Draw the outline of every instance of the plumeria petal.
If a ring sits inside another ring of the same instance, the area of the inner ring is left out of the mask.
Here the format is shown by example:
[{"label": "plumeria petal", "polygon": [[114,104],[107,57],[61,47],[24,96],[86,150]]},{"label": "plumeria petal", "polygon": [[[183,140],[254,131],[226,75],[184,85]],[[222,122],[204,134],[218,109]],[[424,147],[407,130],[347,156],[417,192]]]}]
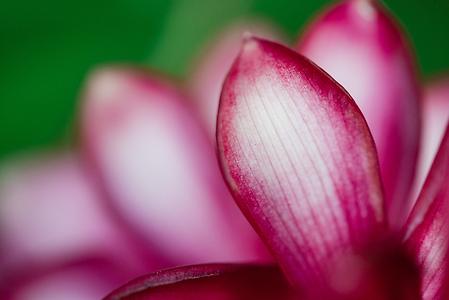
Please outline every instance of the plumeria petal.
[{"label": "plumeria petal", "polygon": [[54,153],[50,152],[10,161],[3,164],[0,173],[0,277],[5,277],[16,269],[25,267],[30,270],[35,265],[60,263],[86,256],[94,256],[106,257],[128,267],[128,276],[132,277],[152,268],[150,259],[140,255],[140,249],[121,230],[111,217],[92,182],[92,178],[75,153]]},{"label": "plumeria petal", "polygon": [[221,89],[225,78],[231,66],[239,51],[242,37],[245,32],[250,32],[271,39],[282,40],[281,35],[279,30],[273,27],[273,25],[260,21],[253,21],[251,22],[242,22],[234,24],[222,32],[211,42],[207,46],[196,62],[189,78],[188,87],[191,93],[194,106],[204,124],[211,139],[215,142],[216,120]]},{"label": "plumeria petal", "polygon": [[181,264],[217,261],[237,261],[258,258],[263,246],[255,233],[233,202],[222,180],[213,149],[186,105],[185,99],[171,86],[164,81],[143,71],[124,67],[109,67],[97,71],[90,77],[85,97],[82,122],[85,145],[117,212],[146,242],[150,249],[159,249]]},{"label": "plumeria petal", "polygon": [[148,299],[157,300],[182,299],[208,300],[211,299],[223,300],[254,299],[277,299],[281,300],[292,299],[292,294],[287,283],[283,278],[282,274],[276,267],[268,266],[246,265],[197,265],[166,270],[157,272],[143,277],[131,282],[111,293],[105,300],[144,300]]},{"label": "plumeria petal", "polygon": [[411,251],[417,258],[422,270],[422,287],[423,299],[440,299],[446,285],[445,276],[447,276],[449,255],[448,251],[449,239],[449,223],[448,219],[449,213],[449,128],[447,128],[442,142],[437,155],[417,201],[407,223],[406,232],[407,244]]},{"label": "plumeria petal", "polygon": [[407,43],[399,27],[378,1],[366,0],[347,0],[331,8],[308,29],[297,47],[300,52],[324,69],[349,91],[365,116],[376,143],[385,191],[386,206],[390,222],[395,227],[399,227],[405,218],[411,203],[407,202],[413,180],[419,144],[420,119],[419,112],[419,91],[414,68]]},{"label": "plumeria petal", "polygon": [[342,253],[359,246],[375,231],[383,226],[383,206],[380,182],[374,144],[363,116],[350,96],[329,76],[306,58],[278,44],[255,38],[248,38],[243,47],[224,84],[219,111],[217,133],[219,153],[225,177],[237,203],[273,251],[289,279],[295,284],[320,283],[333,260]]},{"label": "plumeria petal", "polygon": [[421,144],[414,195],[417,196],[417,195],[421,189],[442,139],[447,124],[449,119],[449,77],[447,78],[442,78],[429,84],[425,89],[424,94],[422,108],[422,118],[423,122],[421,138]]}]

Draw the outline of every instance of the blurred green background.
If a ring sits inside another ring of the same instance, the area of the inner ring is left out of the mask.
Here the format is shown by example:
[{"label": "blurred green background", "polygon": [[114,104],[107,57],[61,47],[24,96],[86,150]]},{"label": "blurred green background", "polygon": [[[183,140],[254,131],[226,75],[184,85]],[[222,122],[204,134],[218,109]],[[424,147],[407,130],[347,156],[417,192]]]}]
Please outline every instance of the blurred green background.
[{"label": "blurred green background", "polygon": [[[94,65],[111,62],[133,62],[145,64],[181,78],[186,75],[189,61],[199,49],[202,43],[219,28],[227,23],[245,16],[261,16],[279,25],[293,41],[308,20],[330,1],[318,0],[162,0],[114,0],[106,1],[84,0],[72,1],[42,0],[38,1],[8,1],[1,4],[0,15],[0,160],[15,152],[48,145],[66,143],[71,140],[79,90],[86,74]],[[416,50],[419,66],[425,79],[449,70],[449,0],[390,0],[385,2],[404,25]]]}]

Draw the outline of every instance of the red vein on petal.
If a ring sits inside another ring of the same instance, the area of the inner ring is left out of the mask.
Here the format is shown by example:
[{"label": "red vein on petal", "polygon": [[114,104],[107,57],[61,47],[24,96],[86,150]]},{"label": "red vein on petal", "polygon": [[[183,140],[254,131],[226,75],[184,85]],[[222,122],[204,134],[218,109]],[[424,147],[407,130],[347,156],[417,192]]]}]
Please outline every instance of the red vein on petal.
[{"label": "red vein on petal", "polygon": [[[331,149],[331,146],[328,137],[322,127],[318,123],[316,128],[319,128],[321,133],[323,136],[327,147]],[[315,136],[310,129],[308,122],[303,118],[305,126],[309,130],[309,134],[310,134],[315,144],[317,143]],[[329,110],[323,109],[328,119],[330,119],[333,117],[329,114]],[[330,156],[332,157],[334,162],[336,163],[338,162],[333,152],[330,152]],[[347,171],[349,172],[348,163],[345,156],[344,158],[344,163]],[[344,152],[340,144],[336,142],[339,152]],[[306,78],[311,86],[316,85],[310,78]],[[336,187],[335,192],[341,196],[339,190],[336,186],[335,181],[333,183],[334,187]],[[324,156],[317,146],[318,151],[317,151],[320,155],[324,162]],[[359,212],[361,210],[360,206],[358,202],[356,202],[356,207]],[[328,167],[329,176],[334,180],[335,178],[331,173]],[[355,183],[347,182],[353,186],[353,190],[355,190]],[[306,101],[305,104],[310,110],[311,108],[310,106]],[[360,223],[360,219],[353,223],[358,224]],[[298,114],[302,114],[298,106]],[[337,140],[334,133],[333,140]],[[359,215],[356,213],[352,217],[356,217]],[[347,218],[347,221],[351,222],[351,218]],[[351,230],[352,225],[347,229]],[[304,98],[304,93],[303,96]]]},{"label": "red vein on petal", "polygon": [[[303,252],[298,249],[302,249],[301,248],[296,241],[295,237],[292,232],[288,226],[284,221],[282,217],[282,213],[278,209],[277,207],[273,206],[271,207],[276,213],[290,236],[290,239],[300,253]],[[254,126],[254,131],[255,129],[256,134],[259,138],[259,140],[262,140],[260,131],[258,129],[255,125],[256,124],[251,114],[250,116],[251,120]],[[306,249],[311,252],[311,248],[308,244],[307,239],[304,239],[306,245]],[[305,235],[298,225],[296,223],[298,230],[304,238]],[[294,216],[290,206],[286,205],[291,216]],[[279,186],[281,186],[281,181],[276,174],[275,176]],[[270,157],[266,151],[267,147],[263,147],[263,151],[265,152],[265,157]],[[274,169],[271,159],[266,159],[269,163],[271,168]],[[250,112],[250,109],[247,101],[242,101],[247,107]],[[268,193],[263,189],[264,193],[264,197],[267,198]],[[251,147],[250,147],[254,155],[256,156],[256,151]],[[283,190],[282,190],[285,199],[288,199]],[[260,164],[259,169],[263,168]],[[259,164],[259,160],[255,161]],[[245,149],[240,146],[242,150]],[[245,96],[243,99],[246,100]],[[244,151],[241,152],[244,153]],[[301,254],[304,255],[304,253]],[[311,258],[314,259],[314,257]],[[310,262],[309,265],[310,268]],[[240,145],[240,141],[239,144]]]},{"label": "red vein on petal", "polygon": [[[312,132],[309,125],[301,111],[297,105],[296,107],[298,114],[302,116],[302,120],[304,121],[304,124],[312,138],[313,142],[312,144],[316,145],[317,143],[315,136]],[[317,127],[320,131],[323,137],[327,147],[330,148],[330,144],[329,140],[322,127],[317,123]],[[342,196],[340,192],[335,183],[335,178],[333,174],[332,175],[328,167],[328,175],[332,178],[334,187],[335,187],[335,191],[340,197]],[[324,161],[324,156],[321,150],[316,146],[317,151],[316,152],[320,154]],[[337,142],[337,146],[340,152],[344,151]],[[331,151],[331,154],[334,162],[338,162],[335,157]],[[314,84],[309,78],[305,78],[308,80],[309,84],[313,86]],[[328,118],[331,119],[328,111],[324,110]],[[345,229],[351,231],[351,226],[347,227],[346,225]],[[310,106],[306,101],[305,104],[310,110],[311,108]],[[350,222],[351,218],[350,219],[347,214],[346,220]],[[348,164],[345,159],[346,170]],[[306,97],[303,93],[301,97]],[[359,208],[358,202],[357,204],[357,208]],[[334,141],[336,136],[333,136]],[[293,98],[289,93],[290,97]],[[299,138],[299,133],[298,136]],[[321,176],[320,179],[321,181]],[[360,222],[355,222],[358,223]]]},{"label": "red vein on petal", "polygon": [[[313,141],[312,145],[315,145],[316,154],[317,152],[324,161],[324,156],[321,150],[317,145],[316,137],[313,135],[309,125],[304,115],[298,107],[293,104],[297,112],[301,117],[308,131],[311,136]],[[285,109],[286,114],[288,115],[291,122],[293,126],[297,136],[304,148],[306,148],[303,142],[300,137],[302,136],[299,133],[298,129],[291,120],[289,115],[287,109]],[[335,183],[335,179],[331,173],[328,167],[327,170],[332,179],[335,190],[339,196],[342,196],[339,191]],[[341,226],[345,226],[338,221],[333,210],[331,210],[333,220],[336,225]],[[325,140],[327,147],[330,147],[330,143],[328,141],[326,136],[325,136],[323,128],[321,126],[317,126],[320,130],[321,134],[326,138]],[[312,164],[315,171],[318,172],[318,169],[312,159],[310,154],[307,152],[308,157]],[[334,207],[330,201],[329,195],[327,194],[327,201],[329,207]],[[336,234],[339,235],[344,231],[341,227],[340,230],[337,230]],[[294,99],[288,89],[287,92],[291,99]],[[324,187],[324,183],[321,177],[319,177],[320,182]],[[308,109],[311,109],[307,102]],[[341,236],[339,240],[344,240]],[[344,229],[347,230],[347,228]]]},{"label": "red vein on petal", "polygon": [[[352,226],[347,226],[351,234],[348,236],[352,237],[352,228],[356,226],[361,223],[358,212],[361,212],[361,207],[358,201],[356,200],[354,209],[347,212],[346,214],[347,218],[346,221]],[[345,167],[345,171],[352,175],[352,173],[349,167],[349,163],[346,157],[347,156],[343,156],[343,161],[340,163],[343,163]],[[322,127],[318,125],[317,127],[320,128],[322,134],[325,139],[324,139],[328,148],[331,148],[331,143],[330,145],[329,139]],[[356,198],[355,192],[357,188],[354,183],[350,181],[346,178],[343,179],[347,182],[347,184],[352,185],[353,197]],[[328,109],[321,109],[329,120],[333,120],[335,117],[331,115]],[[319,88],[311,78],[306,78],[307,82],[312,86]],[[338,160],[336,158],[335,153],[331,151],[330,155],[335,163],[338,164]],[[336,145],[340,153],[343,153],[344,149],[341,146],[337,141]],[[338,141],[336,137],[336,133],[331,132],[332,134],[331,140]],[[346,120],[343,121],[347,129]]]},{"label": "red vein on petal", "polygon": [[[272,125],[275,131],[275,136],[279,138],[279,144],[280,143],[282,145],[283,149],[287,154],[287,159],[290,164],[294,165],[293,161],[282,139],[280,139],[280,135],[279,131],[274,128],[276,127],[272,121]],[[315,223],[315,226],[320,227],[322,221],[319,217],[314,211],[312,205],[308,199],[306,201],[308,206],[311,213],[312,218]],[[311,159],[310,155],[305,147],[303,142],[298,134],[299,141],[304,146],[304,151],[309,159],[311,160],[310,162],[316,172],[318,170],[314,166],[313,162]],[[284,108],[281,101],[279,103],[289,120],[290,124],[294,127],[294,122],[292,122],[288,112]],[[322,247],[326,247],[325,252],[331,252],[328,244],[326,240]],[[294,193],[293,184],[288,179],[290,187],[294,195],[296,199],[299,196]],[[335,220],[335,214],[327,208],[327,210],[330,215],[334,222]],[[300,176],[295,168],[293,171],[296,178],[299,178]],[[276,95],[274,89],[271,89],[276,99],[282,99]],[[314,198],[316,195],[316,189],[311,192],[315,195],[308,198]],[[304,165],[304,161],[297,162],[305,169]],[[265,104],[261,101],[267,113],[268,118],[269,116],[268,111],[265,106]],[[303,193],[307,193],[301,183],[298,184],[301,185]],[[317,178],[321,183],[323,182],[321,177]],[[311,185],[312,183],[309,177],[307,180]],[[261,96],[259,91],[259,96],[261,99],[265,98]],[[299,156],[298,152],[294,150],[295,154]],[[292,212],[291,216],[294,218],[294,214]],[[275,109],[273,114],[276,115]],[[293,146],[291,149],[295,149]],[[285,168],[284,171],[285,173]]]}]

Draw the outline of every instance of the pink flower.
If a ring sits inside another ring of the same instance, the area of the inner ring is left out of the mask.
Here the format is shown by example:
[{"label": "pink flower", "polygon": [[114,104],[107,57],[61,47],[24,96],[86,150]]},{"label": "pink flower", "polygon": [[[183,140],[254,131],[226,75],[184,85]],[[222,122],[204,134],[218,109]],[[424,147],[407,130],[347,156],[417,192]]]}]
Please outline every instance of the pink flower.
[{"label": "pink flower", "polygon": [[[431,86],[424,95],[423,134],[426,144],[422,144],[423,154],[418,156],[421,123],[420,90],[412,56],[403,34],[392,18],[376,1],[349,0],[330,8],[306,32],[297,47],[300,54],[280,44],[247,35],[229,72],[230,58],[211,55],[212,73],[207,69],[208,59],[203,62],[189,89],[196,100],[192,103],[169,79],[129,66],[104,67],[91,74],[84,92],[80,118],[82,154],[61,155],[41,164],[27,163],[21,168],[15,164],[4,174],[0,212],[2,252],[0,270],[7,277],[5,291],[10,299],[79,299],[96,299],[117,285],[145,272],[153,272],[112,291],[105,299],[436,299],[448,297],[449,131],[446,127],[449,113],[434,117],[448,101],[443,88]],[[213,108],[218,105],[217,87],[227,71],[221,92],[218,116]],[[417,164],[419,174],[429,171],[425,183],[414,175]],[[233,37],[223,48],[235,49],[237,37]],[[216,143],[209,140],[216,130]],[[428,156],[435,156],[431,169]],[[413,189],[421,189],[416,198]]]}]

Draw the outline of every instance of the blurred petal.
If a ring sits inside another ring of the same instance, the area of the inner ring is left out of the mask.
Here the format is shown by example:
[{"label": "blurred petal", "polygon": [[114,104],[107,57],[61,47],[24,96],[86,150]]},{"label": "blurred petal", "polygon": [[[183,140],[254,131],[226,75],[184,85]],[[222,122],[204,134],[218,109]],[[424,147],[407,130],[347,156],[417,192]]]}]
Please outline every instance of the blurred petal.
[{"label": "blurred petal", "polygon": [[231,66],[239,51],[244,32],[251,32],[260,36],[280,40],[280,31],[276,29],[270,24],[259,21],[252,22],[239,23],[227,28],[216,37],[214,41],[209,42],[208,46],[204,49],[195,65],[189,80],[188,87],[193,97],[194,107],[202,121],[211,139],[215,142],[216,121],[217,117],[219,99],[223,82]]},{"label": "blurred petal", "polygon": [[211,299],[217,300],[264,299],[293,299],[287,283],[284,279],[280,271],[275,267],[267,266],[245,265],[199,265],[195,266],[184,267],[161,271],[140,278],[118,289],[105,298],[105,300],[127,300],[125,299],[144,300],[148,299],[157,300],[182,299],[208,300]]},{"label": "blurred petal", "polygon": [[411,55],[406,41],[401,30],[390,15],[381,6],[380,1],[360,0],[348,0],[333,7],[311,26],[298,46],[299,51],[324,69],[348,90],[365,116],[377,146],[389,220],[394,227],[401,226],[411,203],[407,202],[414,176],[419,140],[420,123],[419,108],[419,90]]},{"label": "blurred petal", "polygon": [[181,95],[161,79],[153,77],[143,71],[122,67],[110,67],[95,72],[89,80],[83,113],[83,130],[85,144],[116,210],[121,217],[134,228],[151,249],[159,249],[182,264],[216,261],[238,261],[258,258],[262,248],[261,242],[233,202],[222,180],[213,149],[186,106]]},{"label": "blurred petal", "polygon": [[449,218],[449,127],[446,131],[437,155],[418,199],[409,218],[406,229],[407,244],[411,251],[417,258],[422,270],[422,287],[423,299],[441,299],[445,284],[445,277],[448,269]]},{"label": "blurred petal", "polygon": [[224,84],[219,111],[217,133],[219,152],[224,174],[238,204],[270,247],[290,280],[295,284],[302,283],[308,284],[321,282],[328,266],[340,254],[363,244],[373,231],[377,231],[383,223],[383,205],[374,144],[362,115],[349,95],[330,77],[304,57],[278,44],[250,37],[245,43]]},{"label": "blurred petal", "polygon": [[120,271],[112,265],[104,262],[96,261],[82,261],[66,265],[50,266],[37,270],[27,270],[20,276],[13,279],[7,279],[3,278],[0,284],[0,291],[2,299],[17,300],[97,300],[102,298],[113,288],[125,279],[120,275]]},{"label": "blurred petal", "polygon": [[421,138],[421,144],[417,176],[415,184],[415,191],[413,199],[415,199],[421,189],[441,142],[447,124],[449,119],[449,78],[443,78],[428,85],[425,90],[422,108],[422,116],[423,122]]},{"label": "blurred petal", "polygon": [[80,257],[93,255],[108,258],[127,267],[129,272],[128,276],[136,276],[150,267],[152,262],[144,263],[143,258],[138,255],[139,251],[117,226],[104,207],[88,173],[76,155],[69,153],[48,153],[37,155],[31,158],[12,161],[4,164],[0,172],[0,242],[1,246],[0,265],[0,277],[24,266],[31,268],[36,265],[69,261]]},{"label": "blurred petal", "polygon": [[338,263],[331,273],[330,288],[329,294],[320,294],[310,299],[356,300],[420,300],[420,281],[419,270],[415,264],[413,259],[409,257],[402,244],[389,242],[371,244],[369,248],[361,253],[347,257]]}]

